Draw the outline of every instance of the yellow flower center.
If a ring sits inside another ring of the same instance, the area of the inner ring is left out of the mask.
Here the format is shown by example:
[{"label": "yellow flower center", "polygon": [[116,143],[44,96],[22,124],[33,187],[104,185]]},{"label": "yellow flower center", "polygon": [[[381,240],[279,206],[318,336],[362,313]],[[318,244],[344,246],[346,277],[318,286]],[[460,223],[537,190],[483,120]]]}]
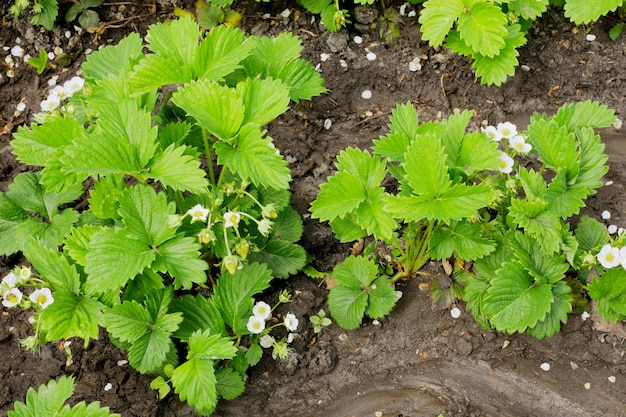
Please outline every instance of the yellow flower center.
[{"label": "yellow flower center", "polygon": [[232,224],[236,224],[237,222],[237,216],[234,214],[232,214],[229,219],[229,220]]},{"label": "yellow flower center", "polygon": [[605,258],[607,262],[613,262],[615,259],[615,257],[613,253],[608,253]]},{"label": "yellow flower center", "polygon": [[6,298],[7,298],[7,302],[8,301],[11,303],[17,303],[19,299],[18,298],[15,294],[11,293],[9,293]]},{"label": "yellow flower center", "polygon": [[38,295],[37,299],[37,303],[41,305],[45,304],[47,301],[47,299],[46,295],[40,294],[42,295]]}]

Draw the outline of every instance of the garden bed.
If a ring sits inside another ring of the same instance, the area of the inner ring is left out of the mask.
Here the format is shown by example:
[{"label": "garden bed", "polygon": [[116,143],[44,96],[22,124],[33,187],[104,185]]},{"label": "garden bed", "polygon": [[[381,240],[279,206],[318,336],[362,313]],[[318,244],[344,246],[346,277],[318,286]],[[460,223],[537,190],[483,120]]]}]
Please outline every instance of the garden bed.
[{"label": "garden bed", "polygon": [[[482,330],[460,301],[456,305],[463,312],[457,320],[450,315],[452,305],[432,304],[428,288],[433,276],[446,277],[441,264],[430,262],[424,270],[429,273],[402,284],[403,297],[390,315],[348,333],[334,324],[316,335],[308,318],[326,306],[327,291],[322,282],[301,275],[276,283],[276,291],[285,288],[296,294],[288,309],[301,318],[293,354],[287,361],[275,362],[268,353],[250,372],[245,395],[231,402],[221,402],[215,415],[374,416],[438,416],[626,416],[623,394],[626,389],[626,332],[620,327],[605,329],[593,314],[586,320],[573,314],[555,337],[538,340],[526,335],[510,335]],[[364,149],[387,130],[388,117],[397,103],[412,102],[422,120],[436,120],[463,109],[476,110],[469,127],[477,130],[485,119],[491,125],[508,120],[522,127],[534,111],[553,113],[561,104],[592,99],[616,110],[618,118],[626,118],[626,39],[611,42],[606,33],[612,22],[604,18],[589,29],[597,38],[589,42],[584,31],[562,18],[562,12],[549,10],[530,31],[528,44],[521,49],[517,74],[500,88],[479,85],[466,60],[444,49],[432,50],[421,39],[416,18],[406,18],[400,37],[391,43],[380,42],[376,29],[366,22],[335,34],[322,30],[312,16],[287,1],[262,4],[241,1],[234,7],[246,16],[243,30],[252,35],[274,35],[289,30],[303,39],[303,58],[318,66],[329,93],[300,103],[268,126],[268,132],[292,169],[292,205],[304,218],[303,248],[315,256],[314,267],[327,272],[354,250],[350,245],[337,243],[329,226],[311,219],[307,211],[328,176],[334,173],[335,156],[348,145]],[[26,313],[3,309],[0,318],[0,411],[3,417],[15,401],[25,399],[26,390],[68,373],[76,376],[77,388],[72,401],[98,401],[124,416],[194,416],[192,409],[171,395],[161,402],[149,385],[153,377],[140,375],[129,367],[124,354],[111,345],[104,335],[84,349],[80,340],[71,341],[69,357],[65,345],[45,345],[39,358],[19,347],[19,339],[33,333]],[[75,62],[40,75],[24,64],[15,69],[16,77],[0,79],[0,190],[4,191],[18,173],[24,170],[11,153],[11,133],[37,113],[51,77],[58,74],[60,81],[72,78],[88,50],[115,43],[134,29],[144,34],[148,24],[173,16],[165,11],[138,6],[102,6],[101,19],[111,21],[144,14],[98,36],[86,33],[78,34],[71,24],[46,32],[7,15],[6,5],[1,5],[0,42],[12,48],[19,36],[21,46],[33,56],[41,47],[52,51],[56,45],[75,55]],[[599,220],[604,209],[612,214],[604,223],[625,227],[626,146],[622,129],[609,128],[601,132],[609,157],[608,184],[588,200],[582,212]],[[16,256],[0,258],[1,275],[23,260]],[[409,64],[419,57],[421,69],[411,72]],[[17,103],[25,102],[25,111],[15,115]],[[364,90],[372,91],[371,99],[361,97]],[[377,55],[373,61],[365,57],[369,51]]]}]

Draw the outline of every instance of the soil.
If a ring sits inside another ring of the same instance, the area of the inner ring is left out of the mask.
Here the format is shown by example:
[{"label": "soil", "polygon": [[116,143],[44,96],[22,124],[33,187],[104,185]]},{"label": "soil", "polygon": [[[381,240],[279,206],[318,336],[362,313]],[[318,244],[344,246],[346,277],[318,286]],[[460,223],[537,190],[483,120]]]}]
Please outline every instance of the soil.
[{"label": "soil", "polygon": [[[358,330],[347,332],[333,324],[317,336],[307,318],[325,307],[327,291],[319,282],[298,274],[281,285],[297,293],[289,309],[300,317],[299,337],[294,342],[295,353],[286,362],[277,362],[267,355],[250,373],[245,394],[234,401],[220,403],[215,416],[438,416],[626,416],[626,349],[623,332],[599,328],[597,321],[573,314],[555,337],[539,340],[522,334],[509,335],[481,330],[460,301],[450,305],[433,305],[427,288],[433,277],[445,275],[439,263],[429,263],[425,269],[430,275],[408,281],[403,287],[403,297],[388,318],[367,323]],[[466,60],[444,49],[432,49],[422,40],[416,18],[405,18],[401,36],[390,43],[380,42],[375,25],[359,13],[357,24],[335,35],[324,31],[313,17],[288,1],[265,3],[237,2],[235,8],[246,16],[243,30],[254,35],[271,35],[290,30],[303,39],[303,57],[318,66],[330,92],[293,107],[267,128],[292,169],[293,206],[305,217],[305,232],[301,244],[315,256],[314,266],[326,272],[351,252],[351,246],[338,244],[327,225],[311,220],[306,213],[320,186],[333,171],[334,158],[345,146],[368,147],[373,139],[387,132],[388,116],[397,103],[411,101],[424,121],[445,117],[457,109],[475,109],[472,128],[509,120],[523,127],[533,111],[552,113],[563,103],[590,99],[599,101],[616,110],[618,117],[626,117],[626,36],[610,42],[606,32],[615,22],[608,17],[587,28],[577,28],[562,17],[562,11],[549,10],[530,31],[528,44],[521,49],[517,74],[500,88],[480,85]],[[18,340],[31,334],[28,313],[4,309],[0,315],[0,416],[6,416],[15,400],[24,400],[27,390],[66,373],[75,375],[78,387],[71,401],[97,401],[126,417],[161,416],[195,416],[194,412],[171,395],[161,402],[149,387],[152,377],[135,373],[124,360],[126,355],[109,344],[104,334],[84,349],[80,340],[72,340],[70,357],[61,345],[48,345],[38,357],[20,348]],[[26,168],[15,161],[9,143],[18,126],[29,122],[46,94],[48,79],[58,74],[60,83],[74,75],[88,50],[115,43],[132,30],[144,34],[149,24],[172,17],[171,10],[156,6],[115,4],[99,7],[100,20],[114,23],[102,34],[77,33],[72,24],[62,24],[49,33],[7,14],[7,4],[0,5],[0,43],[8,47],[19,43],[30,55],[59,46],[72,55],[72,63],[38,75],[24,63],[15,69],[14,79],[3,74],[0,84],[0,191],[5,191],[14,177]],[[602,130],[611,168],[605,180],[612,182],[590,198],[583,212],[599,219],[603,209],[612,212],[611,223],[625,227],[626,148],[623,128]],[[18,256],[0,257],[0,275],[23,260]],[[421,70],[409,72],[409,62],[421,56]],[[451,318],[450,307],[461,307],[461,318]],[[377,55],[375,62],[366,60],[366,48]],[[369,101],[360,97],[365,88],[374,93]],[[14,113],[19,102],[27,104],[22,114]],[[597,37],[593,42],[585,39],[586,30]],[[352,41],[356,34],[364,39],[362,45]],[[549,372],[539,368],[542,363],[550,364]],[[322,63],[321,54],[328,53],[330,58]],[[288,7],[290,16],[280,15]],[[333,124],[326,130],[326,118]]]}]

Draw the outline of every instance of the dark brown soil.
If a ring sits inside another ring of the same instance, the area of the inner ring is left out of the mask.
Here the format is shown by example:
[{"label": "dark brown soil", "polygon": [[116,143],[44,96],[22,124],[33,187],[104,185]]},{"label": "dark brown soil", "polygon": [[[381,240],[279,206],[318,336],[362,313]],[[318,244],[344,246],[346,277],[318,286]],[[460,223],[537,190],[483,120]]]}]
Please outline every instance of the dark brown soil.
[{"label": "dark brown soil", "polygon": [[[296,353],[286,362],[276,362],[267,356],[250,374],[245,395],[235,401],[220,403],[216,416],[438,416],[626,416],[626,349],[622,338],[595,330],[593,321],[571,316],[560,334],[540,341],[524,335],[507,335],[482,330],[459,302],[462,312],[460,319],[452,319],[448,306],[433,306],[428,293],[428,276],[409,281],[402,289],[405,294],[393,312],[384,319],[348,333],[333,325],[316,336],[307,318],[324,307],[327,292],[317,281],[298,275],[287,281],[287,288],[298,293],[289,309],[300,317],[300,338],[294,342]],[[246,14],[245,31],[260,36],[293,30],[304,42],[303,57],[319,67],[330,93],[295,106],[269,126],[269,132],[292,168],[294,207],[306,218],[302,245],[316,257],[315,266],[325,272],[350,253],[350,245],[338,245],[328,227],[307,217],[308,206],[333,168],[334,157],[346,146],[368,147],[373,139],[386,132],[389,114],[396,104],[411,101],[424,121],[447,116],[456,109],[474,109],[473,129],[486,119],[491,125],[508,119],[523,127],[532,111],[551,112],[565,102],[594,99],[616,110],[619,118],[626,117],[626,40],[610,41],[606,32],[613,22],[605,18],[589,29],[598,39],[589,43],[583,30],[564,20],[560,11],[548,11],[532,30],[519,59],[523,67],[501,88],[479,85],[466,61],[446,50],[434,50],[422,42],[415,18],[407,18],[400,38],[391,43],[379,42],[376,29],[362,24],[334,35],[322,30],[309,13],[295,9],[289,1],[267,3],[239,2],[236,8]],[[102,337],[83,350],[82,341],[72,341],[70,359],[60,346],[45,346],[39,358],[20,348],[18,341],[32,332],[25,313],[4,309],[0,315],[0,416],[5,416],[15,400],[24,400],[26,391],[63,374],[75,374],[78,386],[72,401],[98,401],[126,417],[196,415],[171,395],[161,402],[149,387],[151,377],[139,375],[122,362],[126,357]],[[16,78],[0,78],[0,192],[24,169],[11,155],[11,132],[37,112],[50,76],[58,73],[60,82],[74,75],[87,49],[115,43],[131,30],[143,33],[149,24],[172,16],[164,10],[141,6],[104,6],[99,9],[103,21],[114,21],[138,15],[119,28],[110,28],[98,38],[86,33],[77,36],[71,24],[48,33],[7,15],[5,5],[1,5],[0,44],[13,47],[18,36],[27,54],[59,46],[76,57],[72,64],[37,76],[34,70],[23,64],[15,70]],[[626,148],[623,128],[603,131],[611,168],[606,179],[614,182],[589,199],[584,212],[598,219],[603,209],[612,212],[611,223],[625,227]],[[0,258],[1,276],[22,260],[17,256]],[[422,57],[422,70],[411,73],[408,64],[416,57]],[[431,263],[425,269],[433,275],[444,274],[439,264]],[[27,104],[21,116],[13,113],[20,100]],[[365,47],[378,55],[375,61],[367,61]],[[364,88],[374,93],[370,101],[360,98]],[[548,372],[539,368],[544,361],[552,365]],[[363,44],[353,43],[355,34],[363,37]],[[321,53],[328,53],[331,58],[322,63]],[[329,130],[323,126],[327,118],[333,123]],[[289,6],[289,18],[279,15]],[[63,35],[70,28],[72,40]]]}]

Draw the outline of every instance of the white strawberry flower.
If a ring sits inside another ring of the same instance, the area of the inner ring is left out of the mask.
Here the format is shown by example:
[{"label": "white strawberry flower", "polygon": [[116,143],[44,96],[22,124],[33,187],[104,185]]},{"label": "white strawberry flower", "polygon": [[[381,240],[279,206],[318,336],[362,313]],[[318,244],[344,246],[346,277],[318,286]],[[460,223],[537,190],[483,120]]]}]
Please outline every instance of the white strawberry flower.
[{"label": "white strawberry flower", "polygon": [[54,300],[50,289],[46,288],[41,288],[34,291],[29,297],[32,302],[38,304],[42,309],[46,308],[54,302]]},{"label": "white strawberry flower", "polygon": [[507,153],[503,152],[502,153],[500,157],[500,162],[498,166],[498,170],[506,174],[508,174],[512,172],[513,164],[514,166],[514,161]]},{"label": "white strawberry flower", "polygon": [[530,152],[532,149],[532,145],[531,145],[525,141],[525,139],[521,136],[517,135],[509,139],[509,146],[514,149],[518,152],[524,154]]},{"label": "white strawberry flower", "polygon": [[503,123],[498,123],[497,128],[497,130],[501,133],[503,138],[511,139],[512,138],[517,135],[518,132],[516,127],[513,123],[509,122],[505,122]]},{"label": "white strawberry flower", "polygon": [[501,132],[494,126],[488,126],[485,128],[481,129],[483,133],[485,133],[488,138],[492,140],[497,142],[501,141],[502,137],[503,137]]},{"label": "white strawberry flower", "polygon": [[63,84],[63,89],[65,93],[68,97],[70,97],[74,94],[82,89],[84,85],[84,79],[80,77],[76,76],[74,76],[74,77],[67,81]]},{"label": "white strawberry flower", "polygon": [[284,323],[285,327],[292,332],[297,330],[297,329],[299,322],[295,315],[291,313],[290,313],[285,316]]},{"label": "white strawberry flower", "polygon": [[188,210],[186,213],[192,217],[191,221],[192,223],[196,221],[206,221],[209,213],[208,209],[199,204],[198,204]]},{"label": "white strawberry flower", "polygon": [[48,99],[43,100],[40,105],[42,110],[42,111],[47,112],[52,111],[58,108],[61,102],[60,97],[54,94],[50,94],[47,98]]},{"label": "white strawberry flower", "polygon": [[17,305],[21,302],[22,298],[22,292],[17,288],[12,288],[4,293],[2,302],[3,306],[9,308],[13,307]]},{"label": "white strawberry flower", "polygon": [[223,217],[224,217],[225,225],[226,228],[231,227],[235,227],[239,224],[241,217],[240,213],[236,212],[226,212]]},{"label": "white strawberry flower", "polygon": [[271,315],[271,307],[266,303],[262,301],[258,302],[257,302],[253,308],[253,315],[262,318],[263,320],[267,320]]},{"label": "white strawberry flower", "polygon": [[598,260],[602,266],[609,269],[615,267],[619,265],[622,258],[620,255],[620,249],[616,247],[611,246],[610,244],[605,244],[601,249],[597,256]]},{"label": "white strawberry flower", "polygon": [[265,320],[260,317],[253,315],[249,318],[247,325],[247,329],[253,334],[258,334],[262,332],[265,328]]}]

